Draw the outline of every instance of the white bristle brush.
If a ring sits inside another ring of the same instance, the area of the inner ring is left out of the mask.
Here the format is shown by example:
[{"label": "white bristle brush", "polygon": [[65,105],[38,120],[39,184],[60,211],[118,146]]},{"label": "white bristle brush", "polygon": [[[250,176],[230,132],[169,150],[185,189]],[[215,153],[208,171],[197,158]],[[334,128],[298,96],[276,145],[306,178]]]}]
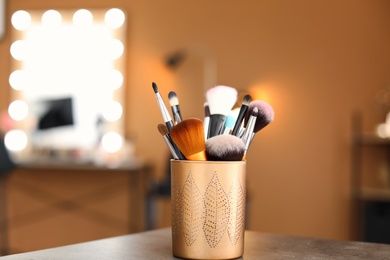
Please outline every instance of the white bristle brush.
[{"label": "white bristle brush", "polygon": [[237,98],[237,89],[227,86],[220,85],[209,89],[206,93],[206,97],[210,110],[210,122],[209,127],[208,138],[218,135],[222,133],[225,121],[228,114],[231,110],[236,102]]},{"label": "white bristle brush", "polygon": [[179,100],[176,93],[174,91],[170,91],[168,95],[168,99],[171,107],[173,117],[175,121],[173,122],[176,124],[182,121],[182,116],[180,111]]},{"label": "white bristle brush", "polygon": [[212,161],[241,161],[244,155],[245,151],[245,145],[241,138],[233,135],[218,135],[210,138],[206,141],[206,152],[207,160]]}]

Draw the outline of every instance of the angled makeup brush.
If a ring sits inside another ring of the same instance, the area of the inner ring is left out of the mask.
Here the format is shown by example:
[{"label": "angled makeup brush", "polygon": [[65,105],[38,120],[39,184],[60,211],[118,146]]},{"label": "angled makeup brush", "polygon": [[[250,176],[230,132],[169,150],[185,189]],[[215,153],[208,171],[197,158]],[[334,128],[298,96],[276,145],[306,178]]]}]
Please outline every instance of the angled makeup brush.
[{"label": "angled makeup brush", "polygon": [[239,112],[238,108],[236,109],[231,110],[231,112],[227,115],[224,126],[224,132],[223,130],[222,134],[230,134],[230,132],[233,128],[238,116]]},{"label": "angled makeup brush", "polygon": [[239,135],[240,129],[243,122],[243,120],[247,111],[249,104],[250,103],[252,98],[250,98],[252,97],[248,94],[244,96],[241,107],[240,108],[238,116],[232,131],[232,135],[240,136]]},{"label": "angled makeup brush", "polygon": [[258,132],[265,127],[274,120],[274,111],[272,107],[267,102],[260,100],[255,100],[251,102],[250,102],[247,113],[245,117],[245,123],[249,117],[249,116],[251,112],[256,106],[258,110],[258,113],[255,125],[253,130],[254,134]]},{"label": "angled makeup brush", "polygon": [[158,103],[159,108],[163,117],[163,119],[168,129],[169,132],[173,126],[173,122],[167,109],[164,103],[160,94],[157,86],[156,83],[152,82],[152,86],[155,93],[156,98]]},{"label": "angled makeup brush", "polygon": [[173,117],[175,121],[174,123],[176,124],[182,121],[182,118],[180,110],[179,101],[179,100],[176,93],[174,91],[170,91],[168,95],[169,102],[171,107]]},{"label": "angled makeup brush", "polygon": [[206,98],[210,109],[210,121],[208,137],[209,138],[222,133],[225,121],[228,114],[231,110],[235,103],[237,99],[237,90],[231,87],[220,85],[207,90],[206,94]]},{"label": "angled makeup brush", "polygon": [[244,155],[245,149],[245,145],[243,141],[239,137],[232,135],[219,135],[208,139],[206,143],[206,151],[207,159],[211,161],[241,161]]},{"label": "angled makeup brush", "polygon": [[204,126],[204,130],[205,140],[209,139],[208,138],[209,127],[210,115],[210,110],[207,102],[205,102],[204,105],[204,120],[203,122]]},{"label": "angled makeup brush", "polygon": [[190,118],[182,121],[176,125],[171,128],[170,134],[171,138],[178,147],[185,157],[189,160],[206,160],[204,130],[203,126],[203,122],[199,119],[195,118]]},{"label": "angled makeup brush", "polygon": [[165,124],[158,124],[158,130],[163,137],[174,159],[179,159],[179,157],[173,145],[173,142],[170,137],[169,134],[168,130]]}]

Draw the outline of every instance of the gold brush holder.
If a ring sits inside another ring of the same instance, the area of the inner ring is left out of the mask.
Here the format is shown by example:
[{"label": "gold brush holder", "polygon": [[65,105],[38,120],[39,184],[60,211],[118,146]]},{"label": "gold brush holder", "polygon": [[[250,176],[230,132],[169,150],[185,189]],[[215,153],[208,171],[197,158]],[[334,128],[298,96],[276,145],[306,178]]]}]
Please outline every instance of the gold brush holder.
[{"label": "gold brush holder", "polygon": [[246,173],[246,161],[205,161],[171,160],[171,193],[172,215],[172,247],[174,256],[187,259],[233,259],[241,257],[244,251],[245,211],[246,189],[245,185]]}]

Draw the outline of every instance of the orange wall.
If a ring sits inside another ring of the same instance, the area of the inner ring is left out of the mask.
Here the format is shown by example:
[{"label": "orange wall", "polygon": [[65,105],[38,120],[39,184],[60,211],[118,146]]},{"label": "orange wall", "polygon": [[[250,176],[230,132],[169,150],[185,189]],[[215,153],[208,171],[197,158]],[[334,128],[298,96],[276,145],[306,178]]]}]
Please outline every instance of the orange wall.
[{"label": "orange wall", "polygon": [[[20,9],[75,8],[104,7],[115,6],[123,8],[129,15],[128,45],[126,132],[135,142],[139,154],[163,169],[167,148],[155,126],[162,121],[151,86],[152,81],[157,82],[164,99],[170,90],[175,90],[179,96],[184,117],[194,116],[201,117],[203,113],[203,94],[201,62],[195,57],[190,58],[181,68],[173,72],[164,67],[163,58],[172,51],[192,43],[201,43],[213,49],[218,59],[218,84],[230,85],[242,91],[257,85],[270,97],[269,101],[275,110],[275,121],[256,136],[247,156],[249,188],[252,198],[248,227],[253,230],[307,236],[342,239],[351,239],[350,214],[351,205],[350,190],[350,124],[352,110],[359,109],[365,112],[367,128],[371,129],[384,115],[375,105],[374,97],[376,92],[388,84],[390,75],[390,2],[385,0],[352,0],[308,1],[267,0],[237,1],[222,0],[206,1],[191,1],[167,0],[163,1],[143,0],[124,1],[118,0],[103,1],[87,0],[29,1],[13,0],[8,2],[8,21],[12,12]],[[9,49],[11,38],[9,29],[6,36],[0,42],[0,109],[6,108],[8,100]]]}]

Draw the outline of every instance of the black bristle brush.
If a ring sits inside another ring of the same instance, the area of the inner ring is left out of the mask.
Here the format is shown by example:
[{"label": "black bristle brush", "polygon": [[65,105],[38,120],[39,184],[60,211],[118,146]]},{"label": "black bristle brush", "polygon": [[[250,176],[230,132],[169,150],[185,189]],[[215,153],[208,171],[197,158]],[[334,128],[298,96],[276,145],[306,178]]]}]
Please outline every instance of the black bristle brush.
[{"label": "black bristle brush", "polygon": [[174,123],[176,124],[182,121],[182,116],[180,111],[179,100],[176,93],[174,91],[170,91],[168,95],[169,102],[171,107],[172,113],[174,119]]},{"label": "black bristle brush", "polygon": [[155,82],[152,82],[152,86],[157,100],[158,105],[164,121],[168,129],[168,131],[170,131],[173,125],[173,122],[169,113],[159,92],[157,85]]},{"label": "black bristle brush", "polygon": [[227,86],[220,85],[214,87],[210,89],[206,92],[206,97],[207,101],[210,111],[210,122],[209,127],[208,138],[221,134],[223,130],[225,121],[228,114],[230,112],[237,100],[237,89]]},{"label": "black bristle brush", "polygon": [[206,142],[206,152],[207,160],[214,161],[241,161],[244,156],[245,150],[245,145],[242,139],[236,136],[232,135],[219,135],[209,138]]},{"label": "black bristle brush", "polygon": [[237,117],[236,121],[231,134],[237,136],[239,136],[239,132],[247,111],[250,103],[252,99],[250,95],[248,94],[244,96],[241,107],[240,108],[239,113]]}]

